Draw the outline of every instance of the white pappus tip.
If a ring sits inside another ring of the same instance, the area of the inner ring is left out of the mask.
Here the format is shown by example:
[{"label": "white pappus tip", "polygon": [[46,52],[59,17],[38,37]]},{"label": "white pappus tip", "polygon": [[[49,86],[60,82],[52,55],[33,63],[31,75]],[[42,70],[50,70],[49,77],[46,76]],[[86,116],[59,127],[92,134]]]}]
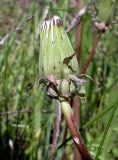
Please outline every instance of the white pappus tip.
[{"label": "white pappus tip", "polygon": [[60,26],[64,25],[63,24],[63,22],[59,16],[55,15],[52,19],[48,20],[46,20],[42,23],[41,28],[42,31],[44,31],[51,28],[51,26],[55,25]]}]

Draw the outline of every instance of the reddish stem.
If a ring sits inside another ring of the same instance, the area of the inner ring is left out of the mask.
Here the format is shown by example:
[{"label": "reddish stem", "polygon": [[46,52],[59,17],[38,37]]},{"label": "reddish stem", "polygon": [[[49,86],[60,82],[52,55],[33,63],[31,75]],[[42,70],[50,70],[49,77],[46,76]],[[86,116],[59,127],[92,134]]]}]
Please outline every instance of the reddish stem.
[{"label": "reddish stem", "polygon": [[96,35],[93,48],[91,50],[86,61],[83,66],[80,72],[80,74],[84,74],[87,70],[90,63],[95,53],[95,51],[98,45],[100,38],[100,34]]},{"label": "reddish stem", "polygon": [[69,129],[72,136],[72,137],[77,149],[80,153],[83,159],[84,160],[92,160],[91,156],[89,154],[82,138],[78,128],[77,125],[76,121],[73,114],[70,104],[67,102],[61,102],[62,110],[65,118],[67,122],[67,125]]},{"label": "reddish stem", "polygon": [[[78,64],[80,63],[81,55],[82,38],[82,33],[83,29],[82,31],[83,26],[83,22],[81,20],[81,23],[77,26],[76,33],[76,54],[78,62]],[[79,97],[77,97],[73,99],[72,107],[74,111],[75,118],[79,129],[80,127],[80,101]],[[80,160],[81,158],[80,154],[77,150],[77,148],[75,145],[74,150],[74,152],[73,159]],[[81,10],[83,7],[83,0],[79,0],[77,1],[79,10]]]}]

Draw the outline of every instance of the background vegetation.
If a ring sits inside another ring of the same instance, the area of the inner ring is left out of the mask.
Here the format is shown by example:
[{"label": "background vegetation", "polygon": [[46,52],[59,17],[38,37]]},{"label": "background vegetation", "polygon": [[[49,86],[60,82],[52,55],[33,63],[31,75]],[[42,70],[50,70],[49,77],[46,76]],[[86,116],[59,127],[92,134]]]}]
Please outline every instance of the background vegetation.
[{"label": "background vegetation", "polygon": [[[4,160],[6,159],[13,160],[17,159],[28,160],[35,160],[41,159],[45,160],[49,159],[49,155],[52,139],[52,131],[54,123],[54,119],[56,114],[55,105],[38,86],[27,93],[25,91],[26,86],[38,79],[38,68],[39,48],[38,27],[44,15],[46,7],[49,6],[48,17],[49,18],[56,14],[64,20],[64,27],[67,28],[73,18],[78,12],[77,1],[73,0],[47,1],[49,0],[40,1],[22,0],[1,0],[0,3],[0,60],[0,159]],[[109,28],[101,37],[93,59],[87,71],[87,74],[97,81],[99,81],[101,85],[97,86],[90,82],[86,86],[86,91],[87,103],[80,106],[81,125],[84,129],[82,133],[86,144],[92,156],[95,157],[100,152],[99,159],[106,160],[114,160],[118,159],[118,111],[117,107],[118,103],[118,48],[117,44],[118,36],[118,4],[116,3],[112,6],[107,0],[105,1],[96,0],[98,1],[89,1],[90,4],[88,9],[82,20],[83,24],[82,33],[82,39],[80,68],[85,61],[93,45],[94,35],[94,20],[107,22],[109,24]],[[73,143],[71,139],[66,145],[65,153],[66,153],[68,159],[72,159],[73,151]],[[65,125],[63,117],[62,120],[58,145],[62,144]],[[76,26],[69,34],[70,39],[74,48],[75,48],[75,40]],[[54,160],[61,160],[63,153],[63,147],[56,152]],[[95,11],[93,6],[97,7],[97,11]],[[88,1],[84,1],[85,6],[88,2]],[[33,18],[29,21],[31,15]],[[92,121],[95,117],[96,121]]]}]

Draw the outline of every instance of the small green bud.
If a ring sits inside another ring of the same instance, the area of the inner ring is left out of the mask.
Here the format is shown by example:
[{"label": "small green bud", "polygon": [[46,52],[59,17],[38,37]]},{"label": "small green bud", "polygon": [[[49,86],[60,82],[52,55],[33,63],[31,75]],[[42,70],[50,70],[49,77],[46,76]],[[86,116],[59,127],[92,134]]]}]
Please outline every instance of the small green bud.
[{"label": "small green bud", "polygon": [[57,79],[68,78],[66,77],[70,74],[78,73],[78,63],[72,47],[69,39],[65,30],[64,31],[63,22],[58,16],[54,16],[52,19],[44,21],[40,29],[40,46],[39,65],[39,73],[40,77],[47,77],[52,74],[56,76]]}]

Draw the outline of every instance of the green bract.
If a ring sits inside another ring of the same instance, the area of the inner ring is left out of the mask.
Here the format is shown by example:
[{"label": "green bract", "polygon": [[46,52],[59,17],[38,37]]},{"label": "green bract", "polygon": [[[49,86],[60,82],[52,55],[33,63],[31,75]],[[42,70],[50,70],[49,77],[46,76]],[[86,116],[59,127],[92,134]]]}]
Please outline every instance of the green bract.
[{"label": "green bract", "polygon": [[50,75],[50,74],[54,74],[55,75],[57,79],[67,78],[68,75],[73,73],[78,73],[78,65],[77,61],[76,56],[72,47],[69,39],[65,30],[64,31],[63,22],[58,16],[54,16],[52,19],[44,21],[40,29],[40,46],[39,65],[39,73],[40,77],[46,77]]}]

